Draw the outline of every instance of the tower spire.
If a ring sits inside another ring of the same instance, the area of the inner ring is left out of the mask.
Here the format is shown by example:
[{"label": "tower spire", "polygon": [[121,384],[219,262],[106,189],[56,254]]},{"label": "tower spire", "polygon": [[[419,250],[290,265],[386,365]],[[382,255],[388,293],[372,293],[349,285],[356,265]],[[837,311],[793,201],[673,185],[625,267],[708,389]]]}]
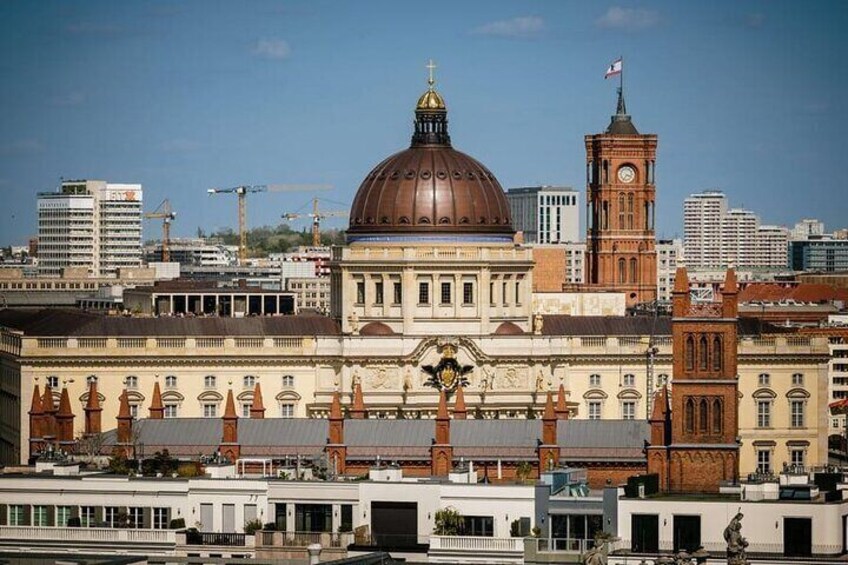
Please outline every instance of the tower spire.
[{"label": "tower spire", "polygon": [[444,100],[434,87],[435,82],[434,71],[437,65],[430,59],[426,67],[429,71],[428,78],[428,89],[420,96],[416,105],[415,116],[415,129],[412,139],[412,145],[450,145],[450,139],[447,128],[447,112]]}]

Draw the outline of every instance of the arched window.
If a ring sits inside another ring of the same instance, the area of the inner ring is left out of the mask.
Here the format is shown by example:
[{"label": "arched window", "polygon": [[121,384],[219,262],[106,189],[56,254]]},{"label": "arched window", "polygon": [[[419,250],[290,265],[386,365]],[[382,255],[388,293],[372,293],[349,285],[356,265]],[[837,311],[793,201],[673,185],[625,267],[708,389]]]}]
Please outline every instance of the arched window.
[{"label": "arched window", "polygon": [[634,197],[632,193],[628,195],[628,203],[627,210],[628,214],[627,221],[627,229],[632,230],[634,226],[634,216],[633,212],[634,206]]},{"label": "arched window", "polygon": [[716,335],[713,339],[712,364],[712,370],[716,372],[721,372],[723,365],[723,358],[722,342],[720,336]]},{"label": "arched window", "polygon": [[699,362],[699,370],[707,370],[709,365],[708,360],[709,355],[707,338],[705,336],[701,336],[699,342],[699,350],[698,354]]},{"label": "arched window", "polygon": [[618,203],[619,229],[624,229],[625,225],[624,217],[625,209],[625,198],[623,193],[620,193],[618,197]]},{"label": "arched window", "polygon": [[626,262],[624,258],[619,258],[618,263],[618,279],[619,283],[626,283]]},{"label": "arched window", "polygon": [[694,402],[692,398],[687,398],[685,408],[685,429],[687,433],[694,433],[695,409]]},{"label": "arched window", "polygon": [[690,371],[694,370],[694,361],[695,357],[694,348],[694,339],[692,335],[688,335],[686,338],[685,347],[685,366],[687,371]]},{"label": "arched window", "polygon": [[720,399],[716,399],[713,401],[712,412],[712,431],[714,434],[718,434],[722,433],[723,425],[723,413],[722,404]]},{"label": "arched window", "polygon": [[698,428],[700,433],[707,433],[708,431],[709,414],[708,411],[708,403],[706,399],[701,399],[699,406],[699,424]]},{"label": "arched window", "polygon": [[631,258],[629,262],[630,264],[630,283],[637,283],[637,262],[636,258]]}]

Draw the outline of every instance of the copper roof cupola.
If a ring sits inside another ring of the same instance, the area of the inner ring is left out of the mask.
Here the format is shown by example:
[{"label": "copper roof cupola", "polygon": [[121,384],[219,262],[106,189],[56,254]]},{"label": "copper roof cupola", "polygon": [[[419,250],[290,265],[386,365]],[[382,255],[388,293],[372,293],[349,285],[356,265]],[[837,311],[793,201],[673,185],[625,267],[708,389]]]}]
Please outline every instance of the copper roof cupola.
[{"label": "copper roof cupola", "polygon": [[367,175],[357,191],[351,210],[348,237],[349,243],[424,240],[455,240],[500,243],[511,241],[514,234],[507,199],[495,176],[480,162],[452,147],[448,131],[447,108],[443,97],[435,88],[432,60],[427,66],[429,71],[428,88],[419,98],[415,108],[415,122],[410,147],[385,159]]}]

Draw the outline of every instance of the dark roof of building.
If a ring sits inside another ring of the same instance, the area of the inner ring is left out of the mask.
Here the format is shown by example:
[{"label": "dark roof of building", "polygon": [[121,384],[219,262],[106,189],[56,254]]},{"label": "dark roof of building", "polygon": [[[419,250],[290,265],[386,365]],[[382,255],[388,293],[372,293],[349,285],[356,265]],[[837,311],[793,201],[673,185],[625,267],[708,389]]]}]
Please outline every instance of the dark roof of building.
[{"label": "dark roof of building", "polygon": [[272,316],[239,318],[219,317],[162,317],[154,318],[107,316],[78,310],[62,309],[0,309],[0,325],[19,330],[30,336],[152,336],[256,336],[339,335],[340,330],[336,322],[325,316],[313,315]]},{"label": "dark roof of building", "polygon": [[547,335],[619,336],[624,335],[671,335],[671,318],[666,316],[660,316],[655,319],[648,316],[581,316],[559,315],[545,315],[543,319],[542,334]]}]

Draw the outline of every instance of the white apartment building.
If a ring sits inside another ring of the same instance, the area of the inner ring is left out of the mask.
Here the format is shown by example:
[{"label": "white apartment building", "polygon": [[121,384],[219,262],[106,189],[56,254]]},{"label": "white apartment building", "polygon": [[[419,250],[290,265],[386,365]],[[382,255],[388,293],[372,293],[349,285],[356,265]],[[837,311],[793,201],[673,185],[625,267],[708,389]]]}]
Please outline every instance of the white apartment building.
[{"label": "white apartment building", "polygon": [[791,232],[791,240],[804,240],[809,239],[810,236],[823,236],[825,232],[825,227],[824,223],[816,219],[808,219],[806,218],[795,224],[795,225]]},{"label": "white apartment building", "polygon": [[555,243],[576,242],[580,240],[579,229],[578,191],[566,186],[538,186],[508,189],[506,194],[509,204],[515,229],[524,233],[524,242],[529,243],[539,243],[546,244]]},{"label": "white apartment building", "polygon": [[[170,260],[181,265],[207,267],[221,267],[235,265],[238,249],[236,245],[226,245],[200,238],[176,238],[169,241]],[[154,245],[148,246],[145,250],[146,259],[148,263],[158,262],[162,260],[162,243],[157,241]]]},{"label": "white apartment building", "polygon": [[711,190],[691,195],[684,202],[684,245],[687,267],[695,269],[735,267],[740,268],[760,267],[781,269],[787,267],[789,231],[781,226],[760,225],[760,220],[754,212],[738,208],[730,209],[726,197],[722,192]]},{"label": "white apartment building", "polygon": [[657,299],[660,301],[670,301],[672,292],[674,285],[674,280],[677,267],[683,265],[684,251],[683,241],[679,238],[670,240],[659,240],[656,242],[657,262]]},{"label": "white apartment building", "polygon": [[583,284],[585,280],[585,259],[586,245],[584,241],[562,244],[565,248],[566,258],[566,267],[565,282],[569,284]]},{"label": "white apartment building", "polygon": [[59,191],[54,193],[39,193],[38,198],[39,238],[39,271],[40,275],[59,276],[66,267],[85,267],[92,275],[101,277],[116,276],[119,268],[141,267],[142,253],[142,233],[141,226],[143,193],[141,184],[118,184],[92,180],[63,181]]}]

